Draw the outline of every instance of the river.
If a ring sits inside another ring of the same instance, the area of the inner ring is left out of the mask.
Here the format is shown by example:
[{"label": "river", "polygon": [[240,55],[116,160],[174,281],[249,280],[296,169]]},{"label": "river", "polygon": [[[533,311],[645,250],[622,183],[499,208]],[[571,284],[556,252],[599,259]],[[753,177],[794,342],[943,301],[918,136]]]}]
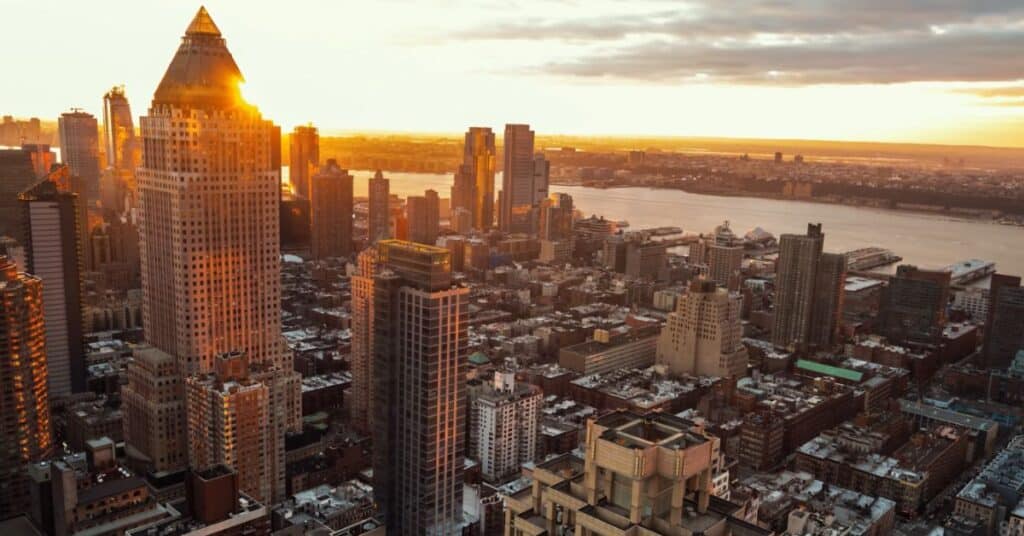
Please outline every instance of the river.
[{"label": "river", "polygon": [[[742,197],[725,197],[696,194],[681,191],[644,188],[595,189],[586,187],[553,185],[550,191],[568,193],[585,216],[596,214],[611,219],[629,221],[631,229],[661,226],[677,226],[688,232],[708,232],[727,219],[736,233],[740,235],[758,225],[774,235],[805,232],[808,222],[823,223],[826,251],[840,252],[871,246],[884,247],[903,257],[903,262],[926,268],[938,268],[970,257],[994,261],[1000,273],[1024,275],[1024,228],[990,223],[944,215],[819,203]],[[391,181],[391,192],[403,196],[420,194],[426,189],[433,188],[443,197],[449,197],[452,176],[447,174],[385,173]],[[370,171],[354,171],[356,196],[365,196]]]}]

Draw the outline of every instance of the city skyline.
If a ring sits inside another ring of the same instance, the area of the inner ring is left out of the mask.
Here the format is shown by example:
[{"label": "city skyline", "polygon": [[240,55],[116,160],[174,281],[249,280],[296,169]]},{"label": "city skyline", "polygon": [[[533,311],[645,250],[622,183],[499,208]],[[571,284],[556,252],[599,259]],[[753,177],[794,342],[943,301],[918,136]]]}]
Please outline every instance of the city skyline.
[{"label": "city skyline", "polygon": [[[873,14],[829,4],[775,9],[760,1],[741,2],[734,11],[702,1],[680,5],[647,1],[625,7],[614,2],[593,3],[584,17],[572,2],[531,2],[520,7],[539,14],[519,21],[505,15],[493,19],[494,6],[485,3],[459,6],[457,17],[443,17],[440,4],[418,4],[394,10],[391,2],[370,6],[316,5],[317,18],[304,17],[314,6],[301,5],[291,9],[214,1],[207,6],[228,29],[242,64],[247,65],[245,95],[286,129],[313,121],[328,135],[343,131],[460,132],[466,126],[524,122],[548,133],[638,136],[693,136],[846,140],[1024,146],[1024,87],[1010,51],[1024,39],[1022,7],[1009,4],[971,7],[932,6],[915,10],[898,6]],[[102,95],[114,84],[125,84],[129,100],[142,103],[161,75],[159,42],[178,36],[174,21],[189,17],[197,5],[164,3],[116,3],[103,10],[119,17],[104,17],[89,6],[63,4],[48,17],[54,36],[91,27],[90,35],[70,51],[56,40],[37,39],[16,26],[9,35],[18,42],[32,42],[36,54],[8,58],[26,82],[3,90],[4,101],[20,103],[16,115],[55,118],[73,105],[102,118]],[[47,84],[46,65],[31,59],[38,56],[68,58],[61,71],[76,84]],[[3,8],[15,18],[32,15],[28,5],[10,2]],[[120,25],[116,20],[147,20],[146,25]],[[352,85],[352,78],[373,82]]]},{"label": "city skyline", "polygon": [[[912,107],[889,96],[922,80],[969,80],[942,88],[1008,110],[1024,102],[1024,86],[991,80],[1017,76],[1008,59],[1024,10],[1006,0],[974,5],[823,0],[654,1],[590,0],[534,0],[465,2],[443,4],[410,4],[245,6],[225,0],[184,15],[164,43],[162,26],[179,5],[108,5],[96,12],[111,31],[92,35],[95,19],[80,17],[76,29],[48,28],[69,57],[113,36],[123,42],[92,63],[167,67],[143,99],[105,79],[99,114],[67,102],[54,132],[38,118],[0,121],[0,301],[0,535],[210,536],[327,534],[353,536],[659,536],[1024,535],[1024,248],[1024,149],[854,143],[612,138],[555,135],[564,120],[586,109],[582,130],[600,124],[675,125],[696,105],[691,126],[790,132],[821,124],[856,136],[856,121],[896,136],[892,122],[926,109],[935,121],[960,120],[969,141],[982,143],[958,108],[931,101],[922,89]],[[416,124],[462,123],[459,136],[332,136],[321,118],[289,124],[289,115],[306,108],[383,126],[397,114]],[[782,107],[768,92],[849,91],[867,84],[890,88],[871,103],[831,98]],[[708,101],[646,98],[636,88],[691,88],[713,92]],[[61,64],[61,83],[84,95],[92,78]],[[538,102],[531,83],[580,98]],[[338,61],[329,51],[363,44],[363,56]],[[738,90],[763,93],[723,111]],[[617,86],[630,96],[598,100],[598,93]],[[50,51],[30,49],[38,64],[54,63]],[[81,15],[75,6],[54,11],[56,18]]]}]

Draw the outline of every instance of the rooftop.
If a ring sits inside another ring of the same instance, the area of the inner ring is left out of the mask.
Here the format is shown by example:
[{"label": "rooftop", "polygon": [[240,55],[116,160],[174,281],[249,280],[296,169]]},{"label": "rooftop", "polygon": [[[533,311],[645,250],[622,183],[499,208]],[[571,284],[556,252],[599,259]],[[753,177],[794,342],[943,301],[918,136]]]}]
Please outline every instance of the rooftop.
[{"label": "rooftop", "polygon": [[973,430],[984,432],[997,425],[994,421],[980,418],[918,402],[902,399],[900,402],[901,412],[909,414],[924,417],[929,419],[956,425]]}]

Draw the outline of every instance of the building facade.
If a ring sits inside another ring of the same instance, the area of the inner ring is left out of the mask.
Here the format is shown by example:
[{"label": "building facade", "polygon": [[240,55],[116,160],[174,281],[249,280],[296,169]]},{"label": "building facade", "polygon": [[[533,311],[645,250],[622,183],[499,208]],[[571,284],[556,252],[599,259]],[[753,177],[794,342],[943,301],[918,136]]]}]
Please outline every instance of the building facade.
[{"label": "building facade", "polygon": [[103,96],[103,138],[106,167],[100,181],[100,200],[103,207],[124,215],[128,209],[135,206],[135,197],[137,190],[135,171],[141,161],[141,148],[136,137],[133,116],[123,86],[115,86]]},{"label": "building facade", "polygon": [[45,179],[20,195],[23,222],[26,270],[43,281],[43,304],[46,323],[47,353],[50,395],[54,399],[65,398],[73,393],[85,390],[85,368],[83,338],[82,278],[81,239],[79,211],[82,207],[76,194],[60,191],[57,184]]},{"label": "building facade", "polygon": [[349,408],[349,415],[352,427],[361,434],[367,435],[371,434],[372,410],[374,377],[372,373],[373,367],[374,300],[374,277],[377,271],[378,253],[374,246],[361,251],[357,258],[357,272],[350,277],[352,314],[351,323],[351,369],[353,378]]},{"label": "building facade", "polygon": [[128,457],[139,461],[138,465],[148,467],[155,471],[175,471],[187,467],[187,446],[184,386],[174,357],[150,345],[141,345],[133,350],[133,361],[126,367],[127,383],[121,388],[124,434]]},{"label": "building facade", "polygon": [[189,465],[194,468],[205,468],[220,464],[228,465],[238,472],[239,489],[261,502],[276,502],[285,497],[285,467],[284,438],[286,429],[284,420],[274,414],[287,394],[286,390],[296,387],[285,382],[275,381],[273,367],[249,363],[241,352],[234,352],[218,357],[213,373],[194,375],[186,379],[185,389],[187,405],[188,455]]},{"label": "building facade", "polygon": [[58,121],[58,127],[61,146],[61,158],[63,163],[69,166],[73,175],[81,178],[85,185],[85,190],[87,198],[91,203],[99,199],[99,188],[100,166],[99,152],[100,148],[98,124],[94,116],[80,110],[72,110],[61,115]]},{"label": "building facade", "polygon": [[47,375],[47,354],[43,302],[42,281],[37,277],[19,272],[13,262],[5,255],[0,255],[0,319],[3,335],[0,339],[0,406],[3,410],[0,414],[0,460],[0,519],[28,511],[28,480],[24,470],[27,464],[40,461],[50,455],[53,447]]},{"label": "building facade", "polygon": [[1007,368],[1018,352],[1024,349],[1024,289],[1021,285],[1021,277],[994,274],[990,286],[990,304],[986,325],[986,333],[983,350],[986,365],[991,368]]},{"label": "building facade", "polygon": [[538,464],[532,471],[534,485],[506,498],[505,535],[576,534],[601,535],[631,534],[660,535],[697,534],[772,534],[771,530],[761,529],[734,516],[738,508],[712,496],[712,477],[721,457],[719,439],[692,422],[662,413],[638,414],[622,410],[587,421],[584,459],[565,454]]},{"label": "building facade", "polygon": [[463,162],[456,174],[451,196],[451,206],[453,211],[458,208],[466,209],[470,215],[470,227],[480,230],[490,229],[494,224],[496,150],[494,133],[487,127],[470,127],[465,136]]},{"label": "building facade", "polygon": [[311,253],[313,259],[324,259],[334,257],[347,257],[352,254],[353,210],[353,176],[339,167],[335,159],[328,159],[325,165],[314,174],[310,181],[311,221]]},{"label": "building facade", "polygon": [[503,141],[504,160],[502,180],[501,211],[499,217],[501,230],[508,232],[530,233],[532,228],[531,215],[536,199],[535,175],[537,171],[537,165],[534,159],[534,133],[527,124],[506,124]]},{"label": "building facade", "polygon": [[289,136],[290,161],[289,170],[289,179],[294,193],[299,196],[309,198],[310,194],[310,180],[320,163],[319,148],[319,138],[318,129],[310,124],[305,126],[297,126]]},{"label": "building facade", "polygon": [[715,376],[724,378],[745,376],[748,359],[746,347],[741,343],[742,333],[741,318],[742,296],[717,287],[713,281],[695,281],[689,290],[679,298],[675,312],[669,314],[658,341],[657,363],[666,366],[670,373],[678,375],[686,374],[704,376]]},{"label": "building facade", "polygon": [[373,462],[375,499],[381,506],[389,532],[400,534],[451,534],[461,522],[465,442],[464,423],[467,415],[464,370],[466,363],[468,289],[452,287],[448,249],[388,239],[377,244],[380,271],[374,278],[373,373],[374,383]]},{"label": "building facade", "polygon": [[275,157],[278,129],[253,106],[243,100],[238,87],[242,77],[217,26],[204,8],[199,8],[155,93],[147,116],[142,117],[143,164],[139,171],[141,249],[145,336],[148,343],[175,358],[178,373],[185,377],[189,464],[200,470],[205,462],[231,458],[231,449],[249,449],[235,441],[252,430],[239,430],[231,420],[211,420],[222,409],[211,406],[213,401],[235,401],[229,389],[224,390],[224,356],[241,356],[253,372],[246,376],[232,368],[231,382],[244,377],[248,393],[240,409],[265,436],[261,457],[258,485],[250,470],[225,462],[237,468],[245,491],[267,502],[279,499],[284,490],[283,431],[300,429],[300,379],[281,331],[281,272],[279,223],[280,173]]},{"label": "building facade", "polygon": [[439,230],[440,210],[440,201],[436,191],[427,189],[423,196],[411,196],[407,198],[407,215],[409,230],[409,241],[430,245],[434,245],[437,240]]},{"label": "building facade", "polygon": [[891,277],[888,286],[882,293],[880,309],[879,332],[892,342],[898,344],[911,344],[934,345],[938,343],[946,320],[945,311],[949,301],[951,276],[950,272],[919,269],[910,265],[902,265],[897,268],[897,274]]},{"label": "building facade", "polygon": [[780,250],[776,276],[772,340],[776,347],[798,349],[811,347],[826,348],[835,343],[838,334],[845,274],[845,256],[823,253],[824,237],[820,224],[809,224],[806,235],[785,234],[780,237]]},{"label": "building facade", "polygon": [[368,243],[373,243],[391,237],[390,224],[390,195],[389,180],[383,177],[382,171],[378,170],[373,178],[369,179],[368,190]]},{"label": "building facade", "polygon": [[498,481],[519,472],[523,464],[534,461],[538,455],[537,445],[539,416],[543,402],[542,393],[537,386],[516,382],[514,373],[498,371],[493,381],[474,394],[470,408],[470,429],[469,456],[479,461],[484,478],[491,481]]}]

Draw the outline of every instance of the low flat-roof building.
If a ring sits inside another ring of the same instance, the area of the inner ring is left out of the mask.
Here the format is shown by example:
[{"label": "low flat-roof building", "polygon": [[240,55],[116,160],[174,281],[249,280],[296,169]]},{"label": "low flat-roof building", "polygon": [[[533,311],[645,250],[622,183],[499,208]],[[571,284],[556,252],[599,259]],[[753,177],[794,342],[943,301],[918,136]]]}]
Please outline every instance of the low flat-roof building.
[{"label": "low flat-roof building", "polygon": [[620,369],[644,368],[654,365],[658,339],[658,333],[650,334],[642,333],[617,339],[609,338],[607,332],[597,330],[595,339],[563,348],[559,351],[559,365],[584,375],[609,372]]},{"label": "low flat-roof building", "polygon": [[[1019,526],[1024,525],[1021,521],[1024,516],[1022,505],[1024,498],[1024,435],[1018,435],[973,479],[956,495],[955,514],[979,520],[986,526],[989,535],[1000,529],[1003,523]],[[1008,519],[1015,515],[1018,519]]]}]

